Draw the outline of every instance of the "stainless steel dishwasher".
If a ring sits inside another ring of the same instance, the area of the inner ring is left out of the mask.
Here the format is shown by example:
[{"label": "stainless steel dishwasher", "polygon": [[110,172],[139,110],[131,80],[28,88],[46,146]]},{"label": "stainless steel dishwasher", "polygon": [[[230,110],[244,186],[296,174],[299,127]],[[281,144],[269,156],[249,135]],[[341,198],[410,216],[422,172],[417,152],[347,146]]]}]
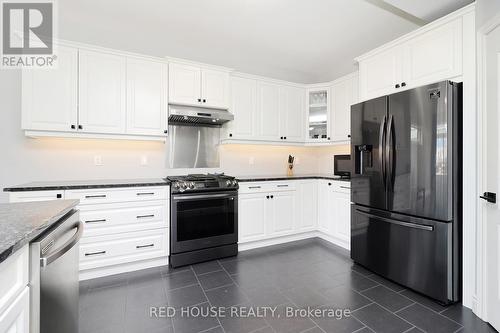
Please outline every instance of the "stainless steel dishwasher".
[{"label": "stainless steel dishwasher", "polygon": [[31,263],[30,272],[30,333],[59,333],[78,332],[79,308],[79,281],[78,276],[79,254],[79,241],[83,233],[83,224],[79,220],[79,212],[74,210],[61,217],[57,225],[30,245],[30,259]]}]

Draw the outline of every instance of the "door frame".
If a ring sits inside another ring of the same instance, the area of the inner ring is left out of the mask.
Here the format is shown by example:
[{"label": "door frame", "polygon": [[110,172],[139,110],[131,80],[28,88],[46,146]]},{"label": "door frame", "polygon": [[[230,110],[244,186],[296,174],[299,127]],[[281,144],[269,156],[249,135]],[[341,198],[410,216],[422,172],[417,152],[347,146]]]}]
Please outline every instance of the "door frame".
[{"label": "door frame", "polygon": [[[478,193],[484,192],[486,183],[486,164],[484,160],[486,156],[486,147],[487,139],[484,131],[486,118],[486,87],[487,83],[486,76],[486,41],[488,34],[500,26],[500,12],[478,29],[477,34],[477,134],[477,187]],[[480,200],[476,199],[477,205],[476,250],[476,265],[477,269],[476,282],[476,292],[473,296],[473,305],[472,309],[483,321],[488,321],[487,296],[487,279],[488,268],[486,264],[488,235],[487,235],[485,207],[484,203]]]}]

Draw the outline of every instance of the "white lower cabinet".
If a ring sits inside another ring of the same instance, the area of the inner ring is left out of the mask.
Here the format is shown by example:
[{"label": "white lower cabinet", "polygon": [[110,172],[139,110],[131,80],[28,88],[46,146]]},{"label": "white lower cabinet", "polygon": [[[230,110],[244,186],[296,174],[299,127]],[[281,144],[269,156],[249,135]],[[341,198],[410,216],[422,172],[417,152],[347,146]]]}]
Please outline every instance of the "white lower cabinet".
[{"label": "white lower cabinet", "polygon": [[350,183],[330,180],[296,180],[281,182],[252,182],[240,184],[238,216],[239,230],[239,244],[244,244],[245,248],[263,246],[269,244],[265,242],[257,243],[260,241],[277,240],[273,243],[287,240],[286,236],[294,236],[294,239],[319,236],[342,247],[349,248],[350,236]]},{"label": "white lower cabinet", "polygon": [[30,299],[29,294],[29,287],[25,286],[23,290],[4,312],[0,314],[0,332],[13,333],[29,333],[29,310],[30,308],[29,303]]}]

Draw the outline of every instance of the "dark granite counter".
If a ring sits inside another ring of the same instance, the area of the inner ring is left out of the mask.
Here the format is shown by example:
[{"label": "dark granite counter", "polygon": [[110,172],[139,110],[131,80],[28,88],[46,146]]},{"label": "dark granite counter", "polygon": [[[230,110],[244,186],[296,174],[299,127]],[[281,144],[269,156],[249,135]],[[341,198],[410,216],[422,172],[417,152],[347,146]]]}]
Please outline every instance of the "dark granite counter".
[{"label": "dark granite counter", "polygon": [[169,181],[161,178],[156,178],[152,179],[133,179],[111,180],[91,180],[69,181],[34,182],[28,183],[6,188],[3,191],[10,192],[37,191],[50,190],[63,190],[82,189],[105,188],[130,187],[155,186],[164,186],[169,185]]},{"label": "dark granite counter", "polygon": [[0,204],[0,263],[25,245],[32,241],[56,223],[65,215],[73,209],[80,202],[77,200],[56,200],[52,201]]},{"label": "dark granite counter", "polygon": [[274,181],[285,180],[289,180],[312,179],[325,179],[350,182],[350,179],[343,179],[337,176],[330,174],[307,174],[305,175],[296,175],[292,176],[280,175],[275,175],[253,176],[245,176],[235,177],[241,182]]}]

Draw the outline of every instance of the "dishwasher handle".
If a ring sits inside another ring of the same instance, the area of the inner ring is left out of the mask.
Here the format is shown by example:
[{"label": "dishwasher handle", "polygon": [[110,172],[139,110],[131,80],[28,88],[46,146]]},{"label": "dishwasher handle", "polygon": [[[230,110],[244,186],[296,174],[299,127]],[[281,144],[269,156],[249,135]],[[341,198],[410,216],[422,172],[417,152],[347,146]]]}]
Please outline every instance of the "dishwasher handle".
[{"label": "dishwasher handle", "polygon": [[59,258],[76,245],[81,238],[83,234],[84,224],[79,220],[73,227],[76,228],[76,232],[71,239],[66,242],[59,248],[54,251],[48,255],[40,258],[40,267],[46,267]]}]

